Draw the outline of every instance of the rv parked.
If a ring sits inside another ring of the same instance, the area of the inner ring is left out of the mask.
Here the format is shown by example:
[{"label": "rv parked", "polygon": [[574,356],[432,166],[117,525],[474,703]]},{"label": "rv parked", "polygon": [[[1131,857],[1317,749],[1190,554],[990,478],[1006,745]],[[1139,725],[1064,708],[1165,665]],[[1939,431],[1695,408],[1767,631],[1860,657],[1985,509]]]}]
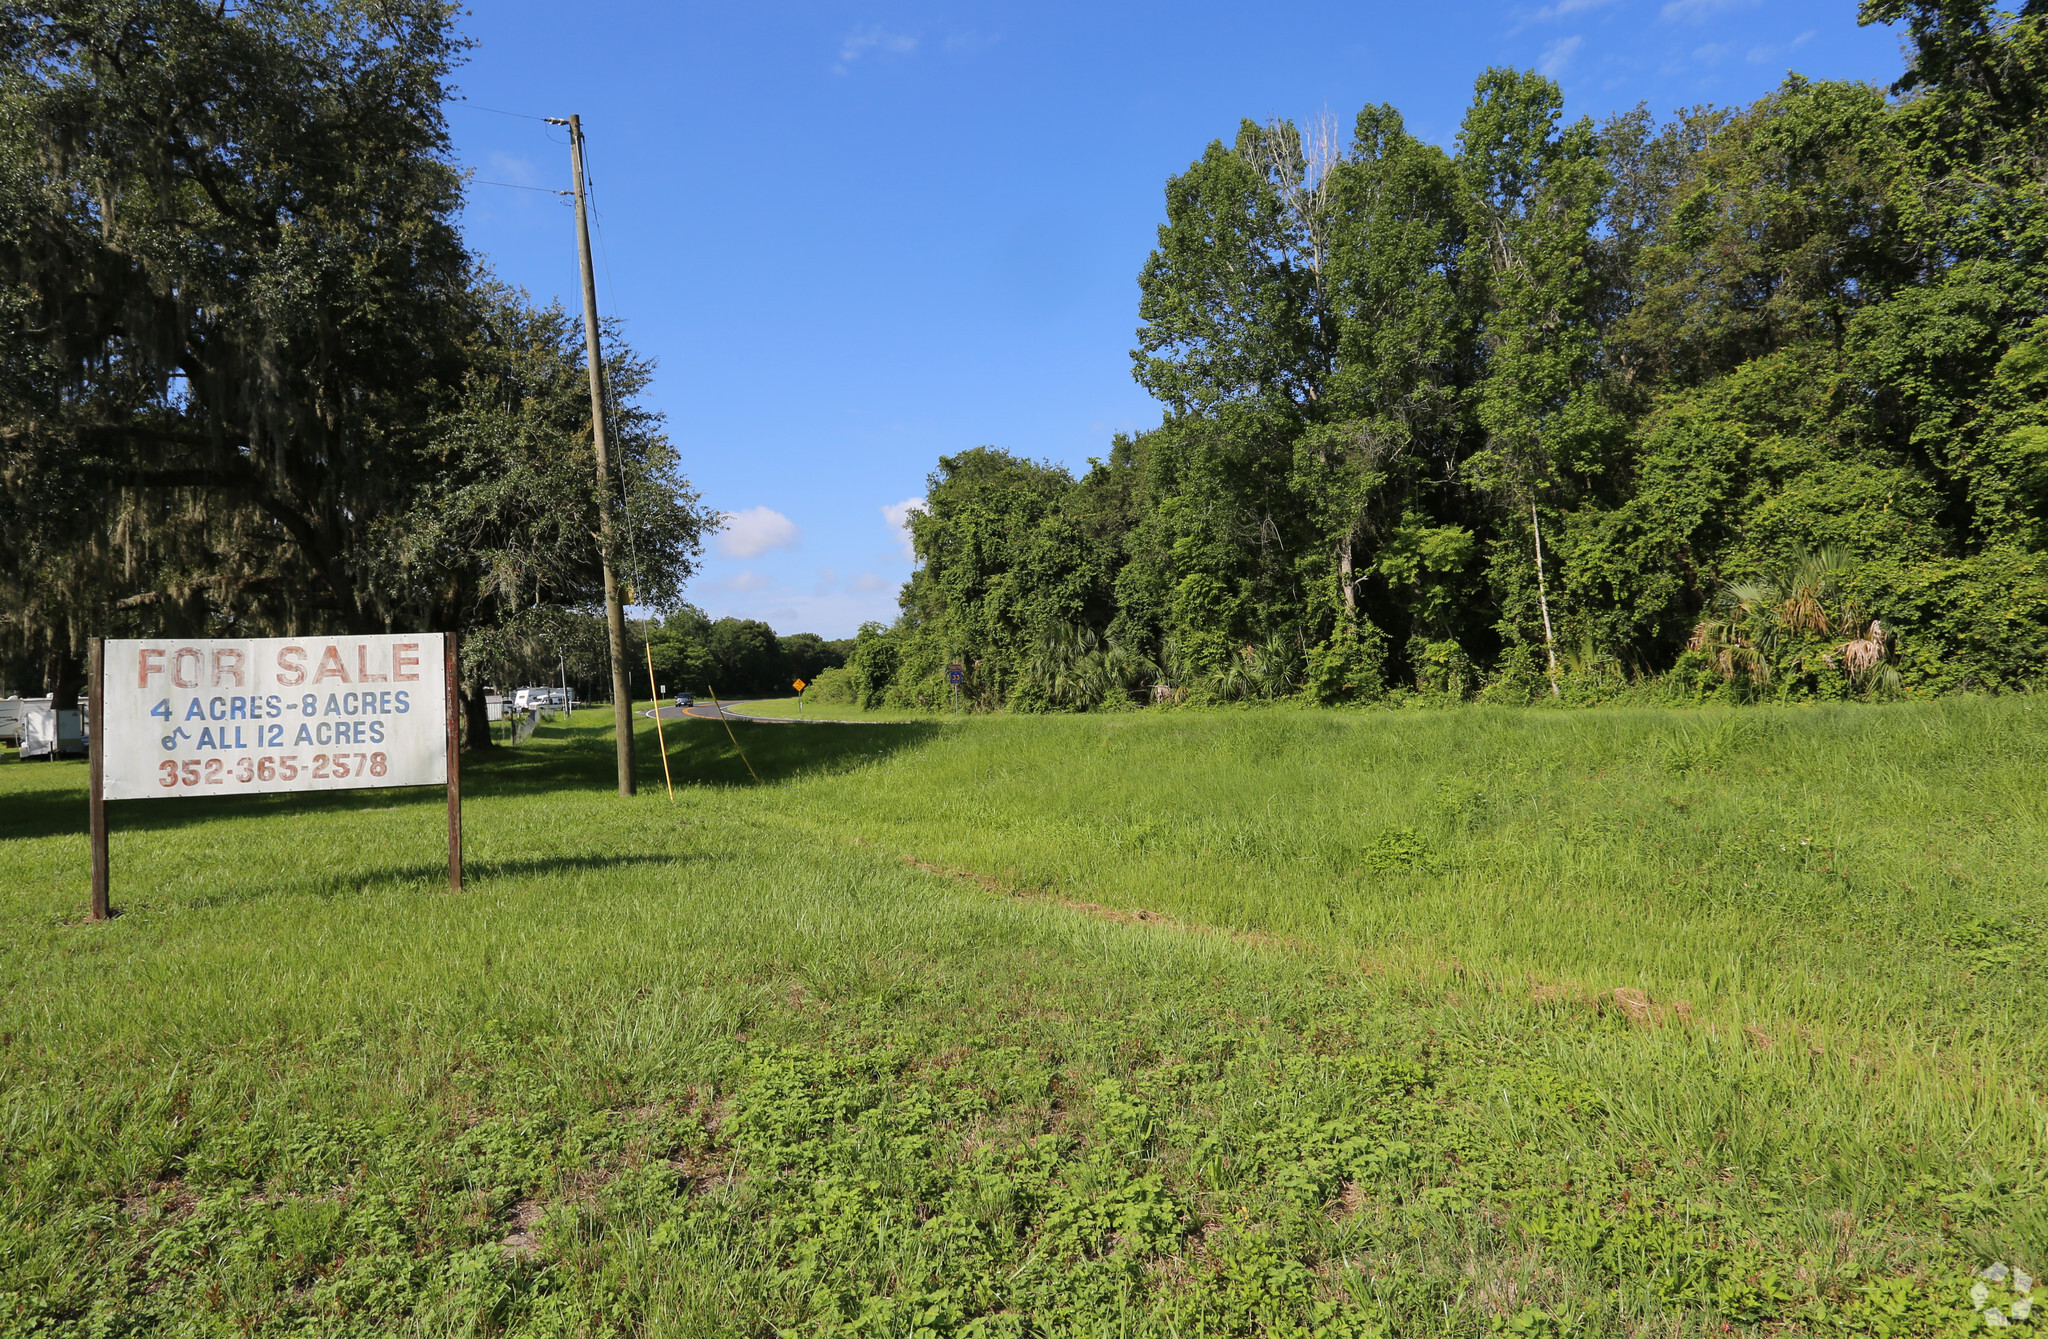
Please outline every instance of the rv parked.
[{"label": "rv parked", "polygon": [[19,755],[22,760],[85,756],[89,740],[89,720],[82,709],[55,710],[50,696],[37,699],[22,699],[19,711]]}]

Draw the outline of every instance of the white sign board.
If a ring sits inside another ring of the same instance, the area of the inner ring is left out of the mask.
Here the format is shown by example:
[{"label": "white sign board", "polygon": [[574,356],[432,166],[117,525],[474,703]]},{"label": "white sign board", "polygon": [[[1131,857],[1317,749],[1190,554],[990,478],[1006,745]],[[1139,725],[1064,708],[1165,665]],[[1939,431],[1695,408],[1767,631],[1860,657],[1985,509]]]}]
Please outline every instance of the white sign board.
[{"label": "white sign board", "polygon": [[443,636],[439,633],[233,640],[107,640],[104,645],[104,795],[118,799],[447,784],[447,718]]}]

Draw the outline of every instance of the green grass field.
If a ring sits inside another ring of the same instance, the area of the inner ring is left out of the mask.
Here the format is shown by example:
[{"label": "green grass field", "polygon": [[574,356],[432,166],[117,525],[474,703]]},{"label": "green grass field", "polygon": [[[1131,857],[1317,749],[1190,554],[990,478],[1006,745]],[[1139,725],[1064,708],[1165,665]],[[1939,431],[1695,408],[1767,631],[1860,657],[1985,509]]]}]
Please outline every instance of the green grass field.
[{"label": "green grass field", "polygon": [[439,793],[384,792],[114,805],[114,922],[85,923],[84,766],[0,764],[0,1334],[1307,1335],[1958,1334],[2036,1324],[2008,1273],[1971,1295],[1985,1265],[2048,1271],[2044,1094],[2048,713],[2027,699],[1738,712],[1182,712],[734,730],[766,784],[753,786],[719,723],[666,725],[680,793],[668,802],[647,721],[638,799],[613,795],[606,712],[466,766],[469,891],[446,893]]}]

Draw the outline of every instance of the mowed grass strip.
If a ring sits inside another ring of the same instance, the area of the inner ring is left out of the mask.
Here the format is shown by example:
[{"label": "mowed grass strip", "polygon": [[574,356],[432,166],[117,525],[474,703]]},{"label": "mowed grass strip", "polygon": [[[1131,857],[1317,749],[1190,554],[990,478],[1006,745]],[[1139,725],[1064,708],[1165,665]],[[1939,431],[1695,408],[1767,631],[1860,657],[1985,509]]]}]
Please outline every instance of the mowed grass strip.
[{"label": "mowed grass strip", "polygon": [[649,748],[636,801],[614,798],[599,713],[469,769],[470,892],[445,893],[438,794],[409,792],[115,806],[116,922],[83,925],[82,767],[1,766],[0,1326],[33,1333],[1031,1334],[1718,1333],[1728,1326],[1957,1334],[2013,1314],[2010,1278],[1973,1303],[1973,1272],[1995,1260],[2040,1272],[2043,1245],[2039,958],[2043,728],[2025,700],[1779,713],[1186,713],[855,728],[735,727],[766,786],[752,787],[720,724],[668,726],[683,801],[668,804]]}]

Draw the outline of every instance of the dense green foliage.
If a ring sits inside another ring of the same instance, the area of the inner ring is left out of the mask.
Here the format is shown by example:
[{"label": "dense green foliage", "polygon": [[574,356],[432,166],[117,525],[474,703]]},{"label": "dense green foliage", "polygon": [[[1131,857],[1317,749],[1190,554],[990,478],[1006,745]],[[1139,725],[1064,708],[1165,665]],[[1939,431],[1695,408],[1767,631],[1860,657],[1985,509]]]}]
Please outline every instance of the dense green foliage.
[{"label": "dense green foliage", "polygon": [[[0,12],[0,477],[11,519],[0,531],[0,687],[75,694],[88,635],[248,635],[405,627],[493,634],[495,660],[551,615],[592,605],[601,589],[584,343],[577,323],[493,282],[466,251],[454,225],[463,180],[450,161],[441,108],[462,43],[441,0],[293,0],[235,7],[188,0],[49,0]],[[623,576],[648,603],[675,604],[712,519],[680,476],[657,417],[636,405],[650,371],[613,333],[607,357]]]},{"label": "dense green foliage", "polygon": [[[1158,246],[1143,270],[1135,375],[1165,406],[1162,427],[1122,439],[1082,477],[985,448],[941,459],[913,528],[921,569],[904,591],[902,620],[855,654],[868,700],[936,703],[944,663],[969,663],[974,700],[1023,708],[1110,706],[1161,696],[1369,701],[1390,688],[1442,697],[1825,697],[2033,685],[2048,669],[2048,118],[2048,11],[2001,16],[1976,0],[1870,0],[1863,19],[1907,24],[1910,68],[1893,90],[1792,78],[1753,106],[1565,123],[1559,89],[1541,76],[1493,68],[1480,78],[1453,153],[1414,139],[1390,106],[1361,111],[1347,144],[1335,124],[1247,123],[1169,182]],[[1819,563],[1831,572],[1827,600],[1781,578]]]},{"label": "dense green foliage", "polygon": [[557,726],[468,770],[469,891],[450,898],[441,880],[439,795],[395,792],[116,804],[112,850],[118,920],[84,924],[83,765],[0,764],[0,999],[0,1333],[65,1338],[104,1334],[1058,1336],[1970,1335],[2011,1314],[2013,1275],[1977,1280],[1989,1265],[2048,1267],[2043,1098],[2047,719],[2030,699],[1959,699],[1868,710],[1373,713],[1213,712],[870,726],[734,726],[765,786],[754,787],[718,723],[668,725],[683,804],[665,801],[647,722],[639,800],[614,797],[606,712]]}]

